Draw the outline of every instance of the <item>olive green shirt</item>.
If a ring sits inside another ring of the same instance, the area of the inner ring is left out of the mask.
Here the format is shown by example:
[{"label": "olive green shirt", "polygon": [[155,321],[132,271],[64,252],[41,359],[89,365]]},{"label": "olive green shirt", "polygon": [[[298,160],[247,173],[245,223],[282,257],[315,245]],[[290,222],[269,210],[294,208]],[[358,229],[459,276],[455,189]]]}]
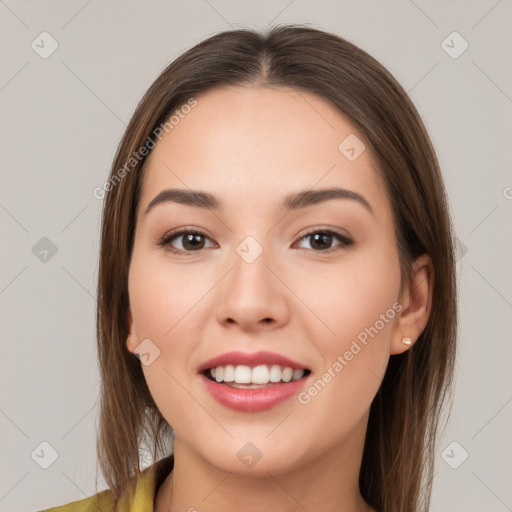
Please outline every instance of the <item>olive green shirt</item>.
[{"label": "olive green shirt", "polygon": [[[86,498],[63,505],[43,510],[39,512],[153,512],[155,499],[158,489],[173,468],[174,461],[171,455],[160,460],[143,470],[138,478],[132,480],[128,486],[124,489],[119,500],[118,506],[114,507],[110,490],[105,490]],[[129,490],[133,490],[132,499],[129,498]]]}]

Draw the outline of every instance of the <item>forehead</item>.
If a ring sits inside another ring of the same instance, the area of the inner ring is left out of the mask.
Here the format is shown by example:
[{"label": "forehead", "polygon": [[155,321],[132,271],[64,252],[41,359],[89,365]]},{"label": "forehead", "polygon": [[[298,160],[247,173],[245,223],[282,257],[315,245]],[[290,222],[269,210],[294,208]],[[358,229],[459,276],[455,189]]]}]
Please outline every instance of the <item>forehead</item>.
[{"label": "forehead", "polygon": [[383,186],[364,137],[350,120],[325,99],[313,93],[286,87],[242,87],[238,86],[211,90],[195,98],[197,103],[186,115],[182,114],[169,132],[164,134],[149,157],[142,186],[143,206],[164,188],[177,187],[208,191],[227,200],[243,200],[246,206],[253,201],[261,207],[264,202],[275,202],[289,191],[336,186],[373,196],[375,203],[382,196]]}]

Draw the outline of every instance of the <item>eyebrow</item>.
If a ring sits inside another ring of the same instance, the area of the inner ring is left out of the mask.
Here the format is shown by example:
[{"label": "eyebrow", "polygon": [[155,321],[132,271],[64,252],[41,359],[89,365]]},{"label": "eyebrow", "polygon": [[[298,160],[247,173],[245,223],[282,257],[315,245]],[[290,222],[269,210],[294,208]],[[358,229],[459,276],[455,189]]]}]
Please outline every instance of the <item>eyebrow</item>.
[{"label": "eyebrow", "polygon": [[[363,206],[374,216],[374,212],[368,201],[359,193],[345,189],[334,187],[323,189],[302,191],[288,195],[283,201],[281,205],[282,210],[286,212],[303,208],[333,199],[344,199],[356,201]],[[223,211],[223,206],[220,200],[210,193],[200,191],[172,188],[174,189],[165,189],[158,194],[149,204],[144,214],[146,214],[158,205],[168,202],[172,202],[180,204],[219,211]]]}]

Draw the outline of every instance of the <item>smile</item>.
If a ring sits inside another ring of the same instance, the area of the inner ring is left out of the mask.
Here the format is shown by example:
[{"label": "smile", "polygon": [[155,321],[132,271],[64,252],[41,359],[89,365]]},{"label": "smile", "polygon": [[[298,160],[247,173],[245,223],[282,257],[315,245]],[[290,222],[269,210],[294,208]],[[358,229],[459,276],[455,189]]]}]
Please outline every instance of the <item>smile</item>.
[{"label": "smile", "polygon": [[309,369],[296,362],[279,355],[271,353],[264,353],[248,354],[239,352],[226,354],[213,359],[201,366],[199,374],[203,384],[212,397],[222,405],[234,410],[246,412],[255,412],[269,409],[298,393],[305,385],[306,380],[311,373]]},{"label": "smile", "polygon": [[228,365],[226,366],[219,366],[206,371],[206,376],[217,382],[226,384],[232,387],[246,389],[255,389],[263,385],[292,382],[296,381],[303,377],[308,370],[304,369],[293,370],[292,368],[278,365],[259,365],[252,368],[245,365]]}]

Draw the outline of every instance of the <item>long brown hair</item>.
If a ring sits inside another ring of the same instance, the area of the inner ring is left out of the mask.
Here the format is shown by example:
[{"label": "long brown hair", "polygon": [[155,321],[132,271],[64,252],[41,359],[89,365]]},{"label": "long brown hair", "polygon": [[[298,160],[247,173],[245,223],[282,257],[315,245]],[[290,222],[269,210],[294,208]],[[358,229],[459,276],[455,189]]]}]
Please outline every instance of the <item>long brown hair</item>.
[{"label": "long brown hair", "polygon": [[433,262],[435,277],[431,315],[425,329],[412,348],[402,354],[391,356],[382,384],[371,405],[359,482],[363,498],[380,512],[412,512],[429,510],[437,435],[444,405],[451,396],[456,342],[456,286],[452,228],[442,179],[436,155],[419,114],[403,89],[383,66],[361,49],[338,36],[303,25],[276,26],[264,33],[243,29],[223,32],[202,41],[169,65],[149,88],[135,111],[118,148],[109,179],[101,191],[105,195],[102,224],[98,285],[97,336],[102,387],[98,448],[99,465],[116,501],[131,478],[139,474],[140,446],[148,446],[155,460],[169,449],[168,439],[172,431],[151,397],[138,360],[126,349],[128,296],[127,278],[132,248],[136,211],[146,156],[140,159],[141,147],[152,148],[158,141],[159,130],[181,107],[213,87],[254,85],[285,86],[314,93],[328,100],[350,119],[365,137],[380,173],[384,179],[393,210],[402,281],[409,280],[413,258],[427,253]]}]

